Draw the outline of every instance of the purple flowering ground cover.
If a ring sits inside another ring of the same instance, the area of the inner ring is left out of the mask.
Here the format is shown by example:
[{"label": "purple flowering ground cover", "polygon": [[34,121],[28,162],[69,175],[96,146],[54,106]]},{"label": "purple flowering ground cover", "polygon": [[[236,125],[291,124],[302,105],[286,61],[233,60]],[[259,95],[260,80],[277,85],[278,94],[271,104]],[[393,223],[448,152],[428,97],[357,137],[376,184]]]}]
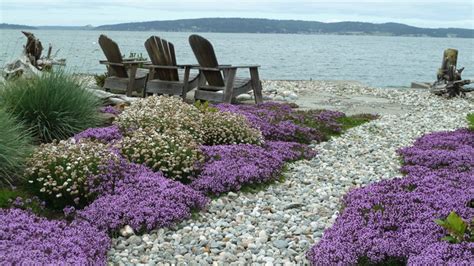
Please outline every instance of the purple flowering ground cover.
[{"label": "purple flowering ground cover", "polygon": [[252,126],[260,130],[265,139],[265,144],[261,146],[251,145],[227,145],[203,146],[202,150],[206,158],[205,163],[200,167],[201,172],[190,185],[192,187],[209,195],[217,195],[227,192],[240,190],[243,186],[252,185],[257,185],[278,180],[286,162],[302,159],[309,159],[315,156],[315,152],[306,144],[313,141],[319,142],[327,139],[333,135],[341,134],[344,129],[358,125],[376,118],[376,116],[366,115],[348,119],[343,113],[335,111],[297,111],[289,105],[271,102],[254,105],[242,105],[220,104],[216,105],[219,111],[228,112],[244,115]]},{"label": "purple flowering ground cover", "polygon": [[322,132],[314,128],[303,125],[305,118],[302,114],[297,112],[287,104],[282,104],[270,102],[254,105],[242,105],[220,104],[216,106],[220,111],[230,112],[244,115],[249,120],[250,124],[261,131],[265,139],[269,140],[286,141],[308,143],[312,141],[322,141],[324,137]]},{"label": "purple flowering ground cover", "polygon": [[119,129],[117,125],[112,125],[112,126],[96,128],[90,128],[83,131],[73,136],[76,141],[80,141],[82,139],[90,139],[99,141],[105,143],[109,143],[113,141],[122,139],[122,134]]},{"label": "purple flowering ground cover", "polygon": [[154,172],[150,169],[144,166],[132,164],[126,170],[125,177],[117,182],[116,182],[112,192],[106,193],[84,209],[77,212],[76,217],[77,220],[86,220],[100,229],[109,232],[113,232],[129,224],[134,230],[139,231],[151,230],[157,228],[166,227],[190,217],[193,210],[199,210],[204,209],[208,202],[208,198],[201,193],[185,185],[167,178],[160,172]]},{"label": "purple flowering ground cover", "polygon": [[109,105],[101,108],[100,107],[100,112],[105,113],[116,115],[118,115],[122,112],[120,110],[112,106]]},{"label": "purple flowering ground cover", "polygon": [[[338,119],[346,117],[342,113],[330,111],[320,111],[312,113],[298,113],[288,105],[273,103],[266,103],[261,105],[249,106],[218,105],[219,110],[243,114],[254,127],[262,131],[266,140],[262,146],[248,144],[201,146],[207,161],[200,164],[196,175],[188,185],[168,179],[160,172],[155,172],[144,166],[131,163],[121,157],[118,150],[110,147],[110,152],[119,155],[121,159],[100,168],[100,173],[86,178],[90,192],[94,194],[94,201],[80,210],[70,206],[63,209],[64,214],[54,214],[55,218],[62,217],[66,220],[50,220],[35,215],[29,203],[25,205],[18,200],[13,201],[9,209],[0,209],[0,261],[9,264],[86,264],[101,265],[106,264],[106,253],[110,245],[109,237],[128,224],[138,233],[162,227],[167,227],[190,217],[193,211],[205,209],[210,199],[206,196],[218,195],[230,191],[236,191],[247,185],[260,184],[278,180],[286,162],[312,158],[316,153],[306,144],[312,141],[323,141],[327,134],[339,133],[343,132],[343,125]],[[122,133],[117,126],[90,128],[73,136],[77,143],[84,139],[91,139],[106,144],[113,144],[122,138]],[[107,106],[100,111],[119,115],[119,110]]]},{"label": "purple flowering ground cover", "polygon": [[466,221],[471,221],[474,217],[472,202],[474,198],[474,132],[466,129],[461,129],[451,132],[439,132],[426,135],[417,140],[414,145],[399,150],[405,164],[401,170],[407,175],[393,180],[383,181],[361,188],[350,191],[343,199],[344,210],[332,227],[326,230],[320,242],[311,248],[307,255],[308,260],[314,265],[331,265],[336,264],[345,265],[387,263],[415,265],[474,265],[474,243],[466,241],[454,244],[440,239],[449,233],[435,222],[435,219],[444,219],[453,210]]},{"label": "purple flowering ground cover", "polygon": [[12,264],[23,263],[55,264],[106,265],[106,252],[111,244],[108,235],[117,231],[125,225],[129,225],[137,232],[168,226],[181,221],[190,217],[192,212],[204,209],[209,200],[205,195],[179,182],[165,178],[160,172],[154,172],[145,166],[127,163],[123,158],[120,171],[101,176],[101,186],[97,186],[94,192],[98,194],[98,198],[82,210],[76,210],[72,207],[66,207],[64,211],[65,215],[71,222],[42,219],[29,211],[18,209],[22,205],[18,199],[13,202],[13,209],[0,209],[0,262]]},{"label": "purple flowering ground cover", "polygon": [[193,188],[204,193],[218,195],[225,192],[232,191],[238,191],[243,185],[264,183],[273,180],[278,179],[285,162],[304,158],[307,159],[312,157],[316,154],[310,149],[306,145],[292,142],[274,141],[267,141],[263,147],[247,144],[206,146],[202,147],[203,152],[206,157],[206,163],[202,166],[200,175],[189,185]]},{"label": "purple flowering ground cover", "polygon": [[30,212],[18,209],[0,209],[0,261],[8,265],[38,265],[42,265],[46,264],[51,265],[63,264],[76,265],[106,265],[106,253],[110,246],[110,240],[106,233],[101,231],[87,223],[83,222],[78,222],[69,224],[64,221],[49,220],[38,217]]}]

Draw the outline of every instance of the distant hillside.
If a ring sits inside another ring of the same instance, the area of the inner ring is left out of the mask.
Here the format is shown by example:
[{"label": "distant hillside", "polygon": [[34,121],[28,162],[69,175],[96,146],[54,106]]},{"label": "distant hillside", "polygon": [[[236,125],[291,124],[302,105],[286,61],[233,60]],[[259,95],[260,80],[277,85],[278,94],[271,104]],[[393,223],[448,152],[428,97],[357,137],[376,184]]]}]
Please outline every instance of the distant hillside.
[{"label": "distant hillside", "polygon": [[94,28],[97,30],[138,31],[176,31],[199,32],[251,33],[291,33],[314,34],[332,34],[355,35],[376,35],[399,36],[415,36],[448,37],[474,38],[474,29],[446,28],[435,29],[427,28],[420,28],[397,23],[387,23],[379,24],[359,22],[348,22],[326,23],[311,21],[287,20],[254,19],[240,18],[203,18],[201,19],[191,19],[160,21],[126,23],[111,25],[105,25]]},{"label": "distant hillside", "polygon": [[91,25],[88,25],[84,26],[40,26],[36,27],[39,29],[50,30],[92,30],[95,28]]},{"label": "distant hillside", "polygon": [[0,23],[0,29],[36,29],[36,27],[29,26],[23,25],[14,24]]}]

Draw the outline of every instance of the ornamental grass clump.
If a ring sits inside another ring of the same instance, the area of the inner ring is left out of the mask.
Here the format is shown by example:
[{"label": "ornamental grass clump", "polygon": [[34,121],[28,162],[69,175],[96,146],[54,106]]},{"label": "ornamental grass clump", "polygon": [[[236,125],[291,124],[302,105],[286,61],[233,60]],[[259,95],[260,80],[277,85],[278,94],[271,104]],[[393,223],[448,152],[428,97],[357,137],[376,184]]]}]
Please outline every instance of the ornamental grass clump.
[{"label": "ornamental grass clump", "polygon": [[383,181],[350,191],[343,199],[344,209],[333,226],[325,231],[320,242],[307,253],[307,257],[313,265],[325,265],[342,264],[347,265],[366,264],[440,265],[472,265],[474,261],[474,243],[467,224],[474,216],[473,200],[474,190],[474,132],[466,129],[462,129],[450,132],[440,132],[428,134],[417,140],[413,146],[399,150],[406,165],[401,169],[407,174],[402,178]]},{"label": "ornamental grass clump", "polygon": [[32,191],[47,202],[48,207],[56,209],[61,209],[68,205],[82,207],[88,204],[99,194],[98,188],[104,180],[104,176],[109,176],[110,173],[120,173],[121,157],[114,152],[105,144],[99,142],[83,140],[77,143],[72,139],[70,140],[50,143],[39,146],[28,161],[26,171],[26,177],[30,186]]},{"label": "ornamental grass clump", "polygon": [[18,209],[0,209],[0,260],[3,265],[107,265],[107,251],[110,246],[110,240],[106,233],[83,221],[76,221],[70,224],[64,221],[50,220],[36,216],[30,212]]},{"label": "ornamental grass clump", "polygon": [[186,131],[168,130],[161,132],[149,127],[147,128],[139,128],[130,133],[117,143],[116,147],[126,159],[132,162],[145,165],[156,171],[162,171],[168,177],[173,179],[184,180],[194,172],[196,163],[203,159],[200,152],[198,144],[190,133]]},{"label": "ornamental grass clump", "polygon": [[32,139],[29,133],[23,125],[19,124],[13,116],[7,113],[2,109],[0,109],[0,187],[5,186],[10,186],[21,181],[21,174],[24,164],[32,149]]},{"label": "ornamental grass clump", "polygon": [[134,101],[132,105],[128,107],[118,116],[114,122],[126,135],[140,128],[145,129],[151,129],[162,133],[168,130],[187,132],[192,135],[195,140],[201,141],[202,137],[202,132],[201,127],[203,115],[197,108],[191,105],[184,103],[181,98],[162,96],[151,96],[146,98]]},{"label": "ornamental grass clump", "polygon": [[0,103],[5,107],[6,111],[14,115],[28,127],[39,142],[50,142],[55,139],[61,140],[66,139],[81,131],[90,127],[99,126],[103,119],[99,112],[99,108],[101,104],[99,99],[85,88],[78,80],[61,72],[52,72],[30,79],[19,79],[12,81],[6,82],[0,90]]},{"label": "ornamental grass clump", "polygon": [[259,145],[263,143],[264,139],[260,131],[250,126],[246,118],[242,115],[226,112],[215,111],[217,112],[206,112],[202,121],[203,137],[203,141],[205,145],[235,144],[254,144]]}]

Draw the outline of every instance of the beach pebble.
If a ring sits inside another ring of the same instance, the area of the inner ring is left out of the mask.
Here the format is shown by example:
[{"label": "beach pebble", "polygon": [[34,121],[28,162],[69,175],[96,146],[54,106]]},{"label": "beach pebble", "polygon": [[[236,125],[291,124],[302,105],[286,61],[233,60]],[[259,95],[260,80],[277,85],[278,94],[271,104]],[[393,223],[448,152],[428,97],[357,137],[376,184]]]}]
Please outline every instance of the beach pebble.
[{"label": "beach pebble", "polygon": [[134,234],[134,230],[128,225],[126,225],[126,226],[120,229],[119,231],[120,235],[124,237],[128,237]]},{"label": "beach pebble", "polygon": [[253,97],[249,94],[242,94],[240,95],[239,95],[235,98],[238,98],[236,99],[242,101],[247,100],[251,100],[252,98]]},{"label": "beach pebble", "polygon": [[365,95],[387,99],[388,104],[403,104],[411,107],[409,112],[395,115],[385,114],[378,119],[347,131],[343,135],[318,144],[312,144],[318,153],[315,158],[289,164],[285,182],[273,185],[257,193],[232,192],[211,201],[206,211],[199,213],[198,218],[186,220],[171,228],[153,230],[143,237],[133,236],[126,237],[120,236],[112,240],[112,247],[108,254],[108,262],[112,264],[122,264],[145,263],[151,264],[256,265],[307,265],[305,254],[311,246],[321,239],[324,230],[333,224],[341,209],[341,200],[345,193],[351,189],[382,180],[399,177],[400,159],[396,152],[400,148],[411,144],[423,134],[435,131],[451,130],[466,126],[466,114],[474,109],[473,94],[464,99],[458,98],[448,100],[432,95],[428,91],[401,89],[375,89],[358,84],[321,81],[264,81],[264,94],[276,93],[274,99],[283,99],[279,91],[288,91],[303,95],[309,91],[314,91],[326,96],[328,101],[349,95]]}]

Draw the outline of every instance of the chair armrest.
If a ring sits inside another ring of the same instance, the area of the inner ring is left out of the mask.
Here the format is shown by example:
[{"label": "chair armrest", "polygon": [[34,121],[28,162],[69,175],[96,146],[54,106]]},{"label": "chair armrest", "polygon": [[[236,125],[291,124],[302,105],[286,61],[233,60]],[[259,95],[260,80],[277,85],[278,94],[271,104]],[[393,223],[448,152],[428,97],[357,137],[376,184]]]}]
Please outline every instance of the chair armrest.
[{"label": "chair armrest", "polygon": [[126,65],[134,65],[145,64],[150,63],[150,61],[124,61],[123,64]]},{"label": "chair armrest", "polygon": [[178,64],[177,66],[184,68],[199,68],[199,65],[197,64]]},{"label": "chair armrest", "polygon": [[126,66],[122,63],[117,63],[109,62],[104,60],[100,60],[99,63],[101,64],[115,66]]},{"label": "chair armrest", "polygon": [[152,69],[178,69],[193,68],[197,68],[200,66],[198,65],[192,64],[188,64],[182,65],[182,64],[174,66],[157,65],[149,64],[145,64],[144,63],[143,68]]},{"label": "chair armrest", "polygon": [[104,60],[100,60],[99,63],[102,64],[114,66],[118,66],[135,65],[151,63],[148,61],[124,61],[121,63],[117,63],[111,62]]},{"label": "chair armrest", "polygon": [[142,68],[153,69],[181,69],[185,67],[181,66],[172,66],[158,65],[146,64],[142,66],[144,67]]},{"label": "chair armrest", "polygon": [[[230,68],[258,68],[261,66],[259,65],[233,65],[229,67]],[[222,66],[223,69],[228,68],[227,66]]]},{"label": "chair armrest", "polygon": [[219,65],[219,66],[212,68],[214,67],[196,67],[200,70],[207,71],[218,71],[230,69],[247,68],[256,68],[261,67],[258,65]]}]

